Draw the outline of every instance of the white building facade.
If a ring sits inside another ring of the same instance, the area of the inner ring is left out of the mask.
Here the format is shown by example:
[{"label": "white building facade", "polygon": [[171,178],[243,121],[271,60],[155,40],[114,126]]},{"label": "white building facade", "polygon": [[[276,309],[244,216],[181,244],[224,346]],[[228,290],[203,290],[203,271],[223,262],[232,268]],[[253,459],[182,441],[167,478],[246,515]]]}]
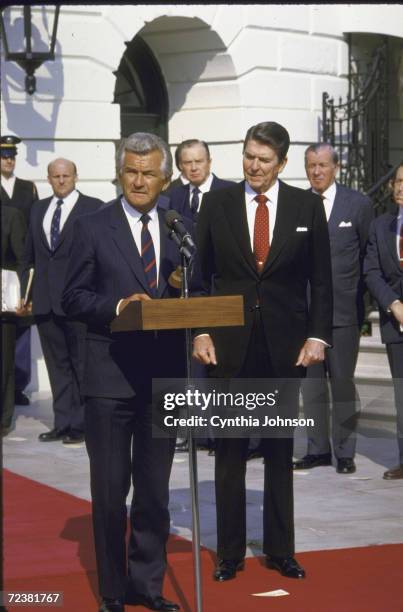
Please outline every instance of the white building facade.
[{"label": "white building facade", "polygon": [[[387,36],[390,51],[388,112],[390,160],[394,164],[403,157],[403,5],[181,5],[61,5],[55,61],[44,63],[36,73],[36,93],[30,97],[24,90],[25,72],[14,63],[1,59],[1,133],[15,133],[22,139],[17,160],[17,175],[35,181],[41,198],[51,194],[46,179],[46,165],[55,157],[66,157],[75,161],[79,176],[78,188],[85,193],[107,201],[116,196],[114,158],[117,143],[130,127],[145,131],[152,125],[167,138],[173,150],[185,138],[200,138],[210,143],[214,170],[219,177],[238,180],[242,177],[241,151],[244,135],[250,126],[261,121],[276,121],[288,128],[292,143],[282,179],[301,187],[307,186],[303,162],[304,148],[322,137],[322,95],[324,91],[338,99],[348,93],[349,39],[356,55],[367,56]],[[40,6],[32,7],[33,21],[38,33],[47,29],[46,13]],[[46,388],[46,377],[42,366],[38,363],[33,388]],[[10,15],[14,20],[21,7],[14,7]]]}]

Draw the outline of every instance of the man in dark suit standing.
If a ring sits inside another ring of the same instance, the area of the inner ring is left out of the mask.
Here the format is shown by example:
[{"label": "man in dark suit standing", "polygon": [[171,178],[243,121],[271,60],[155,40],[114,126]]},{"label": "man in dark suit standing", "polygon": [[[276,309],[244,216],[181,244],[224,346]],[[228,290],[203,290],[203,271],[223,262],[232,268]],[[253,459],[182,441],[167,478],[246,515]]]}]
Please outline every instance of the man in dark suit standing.
[{"label": "man in dark suit standing", "polygon": [[184,140],[178,147],[175,154],[177,158],[179,167],[182,175],[189,182],[168,191],[171,202],[170,207],[179,212],[183,216],[196,223],[204,195],[209,192],[228,186],[234,183],[216,177],[211,171],[211,166],[212,160],[207,142],[195,139]]},{"label": "man in dark suit standing", "polygon": [[388,212],[374,220],[371,226],[367,252],[364,263],[365,280],[370,291],[379,304],[380,313],[381,337],[386,346],[389,363],[393,379],[397,417],[397,428],[399,459],[399,465],[385,472],[383,478],[388,480],[403,479],[403,473],[403,161],[397,169],[395,174],[391,181],[392,195],[396,208],[394,212]]},{"label": "man in dark suit standing", "polygon": [[[16,164],[17,146],[22,140],[12,135],[5,135],[0,138],[1,172],[1,204],[5,206],[17,208],[24,215],[26,227],[28,227],[31,208],[34,201],[38,199],[37,189],[33,182],[16,177],[14,173]],[[29,405],[30,401],[24,391],[31,379],[31,338],[30,327],[27,323],[28,319],[20,318],[16,325],[15,375],[15,403],[19,405]]]},{"label": "man in dark suit standing", "polygon": [[[245,326],[201,330],[194,340],[194,357],[210,367],[210,375],[219,378],[288,378],[298,382],[306,367],[324,359],[325,346],[331,343],[332,290],[328,231],[323,207],[318,196],[278,181],[278,175],[286,165],[290,137],[285,128],[275,122],[265,122],[252,127],[247,131],[243,151],[244,182],[206,195],[197,225],[197,238],[202,276],[207,292],[216,295],[242,294],[244,298]],[[261,447],[265,460],[264,504],[263,517],[264,541],[263,548],[268,565],[288,577],[303,578],[306,573],[294,558],[293,482],[292,460],[293,441],[291,437],[262,438]],[[216,464],[215,471],[217,516],[218,564],[214,574],[215,580],[224,581],[235,577],[237,570],[242,568],[246,545],[245,469],[249,438],[225,438],[216,440]],[[292,386],[291,406],[297,410],[299,394],[297,384]],[[311,286],[311,303],[308,309],[307,298],[308,281]]]},{"label": "man in dark suit standing", "polygon": [[[80,219],[76,226],[73,250],[78,256],[71,258],[63,298],[63,306],[69,315],[80,318],[88,323],[84,381],[86,442],[90,463],[93,521],[100,595],[102,599],[100,611],[121,612],[124,608],[124,602],[144,605],[150,609],[171,612],[180,607],[162,597],[162,588],[166,567],[166,542],[169,534],[168,485],[176,440],[152,437],[151,383],[153,378],[183,377],[185,372],[184,335],[177,331],[143,331],[110,333],[110,323],[131,301],[158,298],[178,297],[178,290],[169,285],[168,278],[180,263],[179,250],[166,234],[164,220],[166,198],[160,194],[172,174],[172,158],[167,144],[154,134],[134,133],[122,142],[117,155],[117,172],[123,192],[122,196],[94,215]],[[129,547],[126,555],[125,537],[127,519],[126,501],[131,479],[135,488],[130,511],[131,529]]]},{"label": "man in dark suit standing", "polygon": [[331,253],[333,294],[333,347],[327,351],[325,361],[307,369],[307,379],[303,382],[302,389],[305,417],[314,419],[315,426],[309,428],[307,455],[294,463],[294,469],[308,469],[332,463],[329,427],[330,404],[328,386],[329,381],[332,394],[332,438],[333,452],[337,462],[336,471],[342,474],[352,474],[356,469],[354,460],[356,443],[356,429],[360,405],[359,397],[354,384],[354,375],[359,349],[360,331],[364,317],[364,285],[362,275],[362,268],[369,228],[373,215],[373,208],[370,199],[359,192],[339,184],[336,180],[339,164],[337,152],[327,143],[318,143],[308,147],[305,153],[305,168],[313,192],[321,195],[328,223]]},{"label": "man in dark suit standing", "polygon": [[[7,435],[11,429],[14,410],[14,370],[16,335],[16,329],[18,321],[17,315],[28,314],[18,307],[20,295],[17,295],[17,302],[14,306],[7,303],[8,288],[2,280],[2,312],[1,316],[2,366],[2,409],[1,430],[2,436]],[[15,208],[1,205],[1,270],[17,272],[19,280],[21,276],[25,238],[27,229],[23,214]]]},{"label": "man in dark suit standing", "polygon": [[39,441],[46,442],[62,440],[64,444],[72,444],[83,441],[83,405],[79,387],[83,361],[85,327],[82,322],[72,320],[66,316],[61,304],[61,297],[69,256],[77,257],[77,253],[72,250],[72,244],[75,220],[81,216],[96,211],[102,204],[101,200],[84,195],[76,190],[77,170],[74,162],[64,159],[56,159],[48,165],[48,180],[53,190],[53,196],[36,202],[32,208],[24,258],[24,276],[26,285],[29,268],[34,268],[34,275],[32,297],[32,309],[38,331],[52,391],[54,416],[54,428],[39,435]]}]

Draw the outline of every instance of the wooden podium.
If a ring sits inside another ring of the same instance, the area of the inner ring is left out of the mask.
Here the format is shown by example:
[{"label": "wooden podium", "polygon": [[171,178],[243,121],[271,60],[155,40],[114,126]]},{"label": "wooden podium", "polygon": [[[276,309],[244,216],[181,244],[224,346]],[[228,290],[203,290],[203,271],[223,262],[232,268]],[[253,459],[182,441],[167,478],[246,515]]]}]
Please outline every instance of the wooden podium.
[{"label": "wooden podium", "polygon": [[[125,332],[139,330],[157,330],[184,329],[186,337],[187,386],[191,386],[191,356],[192,352],[191,329],[230,326],[244,326],[244,310],[243,295],[230,296],[159,299],[130,302],[124,309],[112,322],[110,326],[111,332]],[[192,510],[192,539],[195,585],[195,600],[197,612],[202,612],[201,558],[200,553],[200,529],[198,495],[197,460],[196,445],[193,439],[192,431],[188,427],[189,463],[189,472]]]},{"label": "wooden podium", "polygon": [[244,326],[244,316],[243,297],[239,295],[233,296],[205,297],[159,299],[154,299],[147,301],[131,301],[118,316],[112,321],[110,328],[112,332],[123,332],[139,330],[188,329],[204,327]]}]

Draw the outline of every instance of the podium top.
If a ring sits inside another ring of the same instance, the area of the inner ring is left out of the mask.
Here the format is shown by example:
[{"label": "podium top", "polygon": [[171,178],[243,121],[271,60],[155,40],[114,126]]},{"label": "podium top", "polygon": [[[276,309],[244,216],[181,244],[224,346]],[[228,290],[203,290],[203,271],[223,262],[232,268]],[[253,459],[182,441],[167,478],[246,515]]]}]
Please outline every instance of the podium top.
[{"label": "podium top", "polygon": [[243,296],[237,295],[235,296],[197,297],[186,299],[179,298],[157,299],[146,301],[134,301],[129,303],[119,315],[112,321],[110,328],[112,332],[120,332],[140,330],[185,329],[207,327],[244,326],[244,313]]}]

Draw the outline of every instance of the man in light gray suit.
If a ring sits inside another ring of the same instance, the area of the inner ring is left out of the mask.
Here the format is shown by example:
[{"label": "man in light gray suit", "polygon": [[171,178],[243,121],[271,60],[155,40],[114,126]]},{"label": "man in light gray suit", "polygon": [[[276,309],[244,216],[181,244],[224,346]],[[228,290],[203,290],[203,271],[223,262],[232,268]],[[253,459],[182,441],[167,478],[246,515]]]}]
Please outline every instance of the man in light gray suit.
[{"label": "man in light gray suit", "polygon": [[[294,462],[294,469],[307,469],[332,463],[330,436],[333,444],[333,453],[337,461],[337,473],[348,474],[356,471],[354,460],[356,441],[356,427],[360,404],[353,379],[358,355],[360,331],[364,316],[362,264],[368,236],[369,226],[373,217],[373,209],[369,198],[336,182],[336,176],[339,166],[338,154],[330,144],[318,143],[308,147],[305,153],[305,168],[313,192],[321,196],[328,221],[331,252],[333,292],[334,297],[333,318],[333,346],[327,350],[326,361],[307,368],[307,379],[303,382],[302,389],[305,416],[314,419],[315,425],[308,430],[308,443],[307,454],[301,459]],[[330,384],[332,399],[332,432],[329,436],[329,422],[330,404],[328,379]]]}]

